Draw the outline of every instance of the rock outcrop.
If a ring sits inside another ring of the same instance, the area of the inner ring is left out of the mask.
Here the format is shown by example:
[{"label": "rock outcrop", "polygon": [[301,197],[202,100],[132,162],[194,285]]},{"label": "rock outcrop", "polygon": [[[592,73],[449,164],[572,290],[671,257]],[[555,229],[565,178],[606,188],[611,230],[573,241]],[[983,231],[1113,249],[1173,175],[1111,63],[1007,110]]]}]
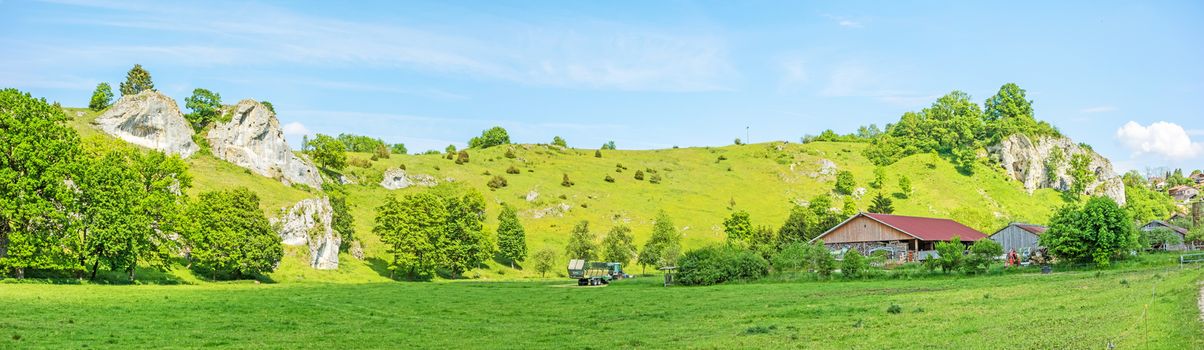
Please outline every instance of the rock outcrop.
[{"label": "rock outcrop", "polygon": [[1052,188],[1061,191],[1071,190],[1075,180],[1070,174],[1071,160],[1077,155],[1086,156],[1089,161],[1087,169],[1094,174],[1095,180],[1085,187],[1087,194],[1108,196],[1121,204],[1125,204],[1124,184],[1114,171],[1111,162],[1088,148],[1082,146],[1065,137],[1042,137],[1034,140],[1024,135],[1018,134],[1006,138],[989,150],[1010,177],[1023,183],[1029,193],[1039,188]]},{"label": "rock outcrop", "polygon": [[173,99],[157,91],[147,90],[135,95],[123,97],[92,122],[103,132],[137,145],[179,155],[186,158],[198,151],[199,147],[192,139],[194,132],[188,121],[184,117]]},{"label": "rock outcrop", "polygon": [[264,176],[275,178],[287,184],[302,184],[319,189],[322,181],[317,169],[312,163],[294,154],[285,141],[282,130],[274,113],[261,103],[250,99],[241,101],[233,108],[231,121],[219,124],[207,136],[214,156],[251,170]]},{"label": "rock outcrop", "polygon": [[380,185],[386,189],[393,190],[407,188],[411,186],[415,186],[432,187],[438,184],[438,180],[432,176],[423,174],[410,175],[403,169],[390,169],[385,172]]},{"label": "rock outcrop", "polygon": [[333,230],[332,223],[333,210],[328,197],[318,199],[305,199],[286,209],[282,208],[279,216],[270,220],[285,244],[295,246],[306,245],[309,249],[309,262],[311,267],[324,270],[337,269],[339,264],[338,257],[339,249],[342,242],[340,234]]}]

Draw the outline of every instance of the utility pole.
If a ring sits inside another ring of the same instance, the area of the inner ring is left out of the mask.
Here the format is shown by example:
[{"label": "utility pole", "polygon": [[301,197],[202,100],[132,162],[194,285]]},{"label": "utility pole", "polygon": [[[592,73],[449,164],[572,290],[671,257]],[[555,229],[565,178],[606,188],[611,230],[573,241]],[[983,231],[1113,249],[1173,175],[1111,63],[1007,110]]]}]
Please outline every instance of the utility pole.
[{"label": "utility pole", "polygon": [[746,133],[745,144],[747,144],[751,143],[751,140],[749,138],[749,126],[746,126]]}]

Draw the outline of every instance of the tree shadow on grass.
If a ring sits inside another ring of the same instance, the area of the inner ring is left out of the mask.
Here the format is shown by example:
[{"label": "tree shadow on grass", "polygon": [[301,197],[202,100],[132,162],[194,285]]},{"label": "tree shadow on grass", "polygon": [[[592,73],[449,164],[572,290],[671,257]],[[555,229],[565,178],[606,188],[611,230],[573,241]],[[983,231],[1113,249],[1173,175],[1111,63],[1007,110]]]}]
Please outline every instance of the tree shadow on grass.
[{"label": "tree shadow on grass", "polygon": [[428,281],[432,280],[434,276],[430,274],[425,274],[419,273],[411,276],[408,271],[398,270],[395,275],[392,270],[389,269],[389,262],[379,257],[367,257],[362,261],[370,268],[381,276],[388,278],[392,275],[392,280],[403,281]]}]

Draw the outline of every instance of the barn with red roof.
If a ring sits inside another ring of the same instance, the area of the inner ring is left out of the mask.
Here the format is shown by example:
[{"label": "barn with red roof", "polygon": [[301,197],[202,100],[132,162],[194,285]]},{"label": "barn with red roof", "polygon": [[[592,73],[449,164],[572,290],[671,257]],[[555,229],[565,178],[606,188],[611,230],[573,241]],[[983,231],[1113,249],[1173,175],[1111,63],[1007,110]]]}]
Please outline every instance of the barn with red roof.
[{"label": "barn with red roof", "polygon": [[933,251],[937,242],[949,241],[956,237],[962,242],[969,244],[988,236],[974,229],[950,219],[920,217],[870,213],[859,213],[812,240],[822,240],[827,247],[835,250],[856,249],[865,254],[870,254],[880,250],[887,251],[890,258],[909,261],[917,259],[921,252]]}]

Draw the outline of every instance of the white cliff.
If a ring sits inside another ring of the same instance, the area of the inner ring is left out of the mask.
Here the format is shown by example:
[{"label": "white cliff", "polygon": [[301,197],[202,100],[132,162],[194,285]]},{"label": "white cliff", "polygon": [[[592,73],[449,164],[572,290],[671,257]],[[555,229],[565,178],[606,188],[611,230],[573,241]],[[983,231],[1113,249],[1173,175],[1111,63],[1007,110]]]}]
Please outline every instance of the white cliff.
[{"label": "white cliff", "polygon": [[337,269],[339,264],[338,257],[341,240],[341,235],[333,230],[332,223],[333,210],[328,199],[324,197],[319,199],[304,199],[288,209],[282,209],[279,216],[270,220],[277,230],[285,245],[299,246],[303,245],[309,247],[309,262],[311,267],[322,270]]},{"label": "white cliff", "polygon": [[227,122],[219,124],[209,133],[207,138],[214,156],[251,170],[262,175],[280,180],[286,184],[302,184],[319,189],[322,181],[317,169],[312,163],[294,154],[287,144],[278,120],[273,112],[261,103],[248,99],[241,101],[233,107],[231,119]]},{"label": "white cliff", "polygon": [[1123,205],[1126,201],[1123,183],[1120,176],[1114,172],[1111,162],[1090,149],[1082,146],[1065,137],[1041,137],[1034,140],[1022,134],[1017,134],[1006,138],[997,145],[990,148],[992,154],[1004,168],[1008,176],[1023,183],[1027,191],[1031,192],[1039,188],[1052,188],[1061,191],[1069,191],[1076,180],[1070,174],[1072,159],[1077,155],[1085,156],[1088,160],[1087,169],[1094,174],[1094,181],[1084,187],[1087,194],[1108,196]]},{"label": "white cliff", "polygon": [[148,90],[135,95],[123,97],[96,119],[93,123],[104,132],[133,144],[174,154],[187,158],[199,150],[199,146],[192,139],[194,133],[189,123],[183,116],[174,100],[158,91]]}]

